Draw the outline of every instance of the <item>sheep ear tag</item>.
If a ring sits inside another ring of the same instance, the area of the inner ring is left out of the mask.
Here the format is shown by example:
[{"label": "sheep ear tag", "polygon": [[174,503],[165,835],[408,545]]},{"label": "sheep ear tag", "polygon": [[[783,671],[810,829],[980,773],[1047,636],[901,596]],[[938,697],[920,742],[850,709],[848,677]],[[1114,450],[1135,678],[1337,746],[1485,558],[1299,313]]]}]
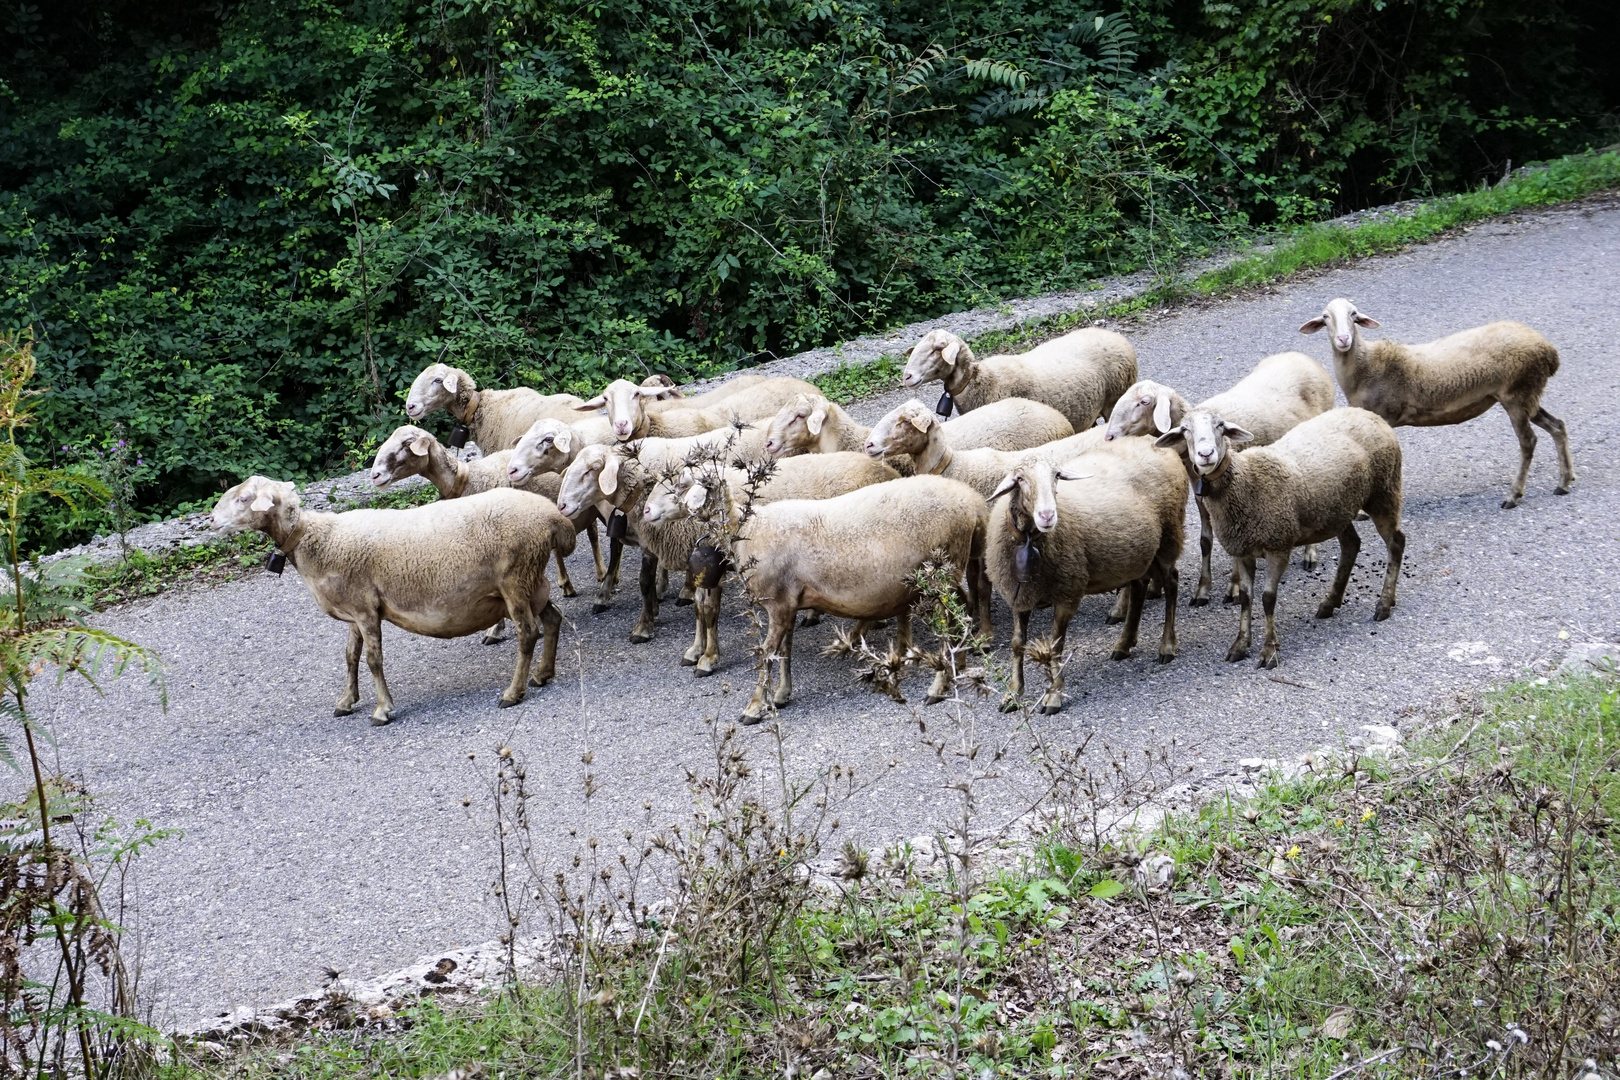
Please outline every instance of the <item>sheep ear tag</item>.
[{"label": "sheep ear tag", "polygon": [[287,560],[285,554],[278,550],[271,553],[266,561],[265,568],[268,572],[273,573],[279,576],[283,573]]},{"label": "sheep ear tag", "polygon": [[1041,557],[1039,549],[1035,545],[1035,538],[1033,533],[1026,537],[1025,542],[1014,551],[1014,570],[1015,580],[1021,584],[1031,581],[1040,564]]},{"label": "sheep ear tag", "polygon": [[625,512],[621,509],[613,512],[608,519],[606,530],[609,540],[624,540],[627,530],[627,518]]},{"label": "sheep ear tag", "polygon": [[452,429],[448,438],[448,445],[455,449],[463,449],[468,442],[469,432],[465,424],[457,424]]},{"label": "sheep ear tag", "polygon": [[954,409],[955,405],[954,399],[949,391],[943,392],[936,405],[934,410],[936,414],[942,417],[949,417]]},{"label": "sheep ear tag", "polygon": [[716,587],[720,582],[723,571],[723,556],[718,549],[706,541],[699,541],[689,558],[688,571],[696,588],[711,589]]}]

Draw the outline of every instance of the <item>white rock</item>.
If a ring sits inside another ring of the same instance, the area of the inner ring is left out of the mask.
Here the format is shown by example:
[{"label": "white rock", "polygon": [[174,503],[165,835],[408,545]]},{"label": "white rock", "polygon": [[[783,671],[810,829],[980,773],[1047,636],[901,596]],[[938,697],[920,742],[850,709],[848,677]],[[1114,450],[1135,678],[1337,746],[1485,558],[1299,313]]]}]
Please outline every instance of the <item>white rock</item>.
[{"label": "white rock", "polygon": [[1558,675],[1570,674],[1584,676],[1599,674],[1614,674],[1620,670],[1620,644],[1605,642],[1585,642],[1571,644],[1557,670]]}]

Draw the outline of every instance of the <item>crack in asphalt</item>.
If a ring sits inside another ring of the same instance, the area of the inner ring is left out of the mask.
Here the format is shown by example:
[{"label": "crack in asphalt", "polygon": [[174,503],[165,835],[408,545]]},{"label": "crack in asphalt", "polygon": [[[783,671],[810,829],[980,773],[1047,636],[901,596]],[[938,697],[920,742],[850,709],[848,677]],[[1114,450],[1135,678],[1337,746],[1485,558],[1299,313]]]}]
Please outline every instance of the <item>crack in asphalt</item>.
[{"label": "crack in asphalt", "polygon": [[[528,761],[534,844],[542,861],[573,851],[569,830],[606,837],[684,818],[694,807],[683,777],[711,754],[706,715],[729,720],[741,710],[754,678],[746,625],[731,587],[719,675],[700,681],[676,662],[691,636],[691,609],[665,604],[652,644],[627,642],[638,607],[636,556],[628,551],[617,606],[593,618],[590,592],[567,601],[557,681],[509,711],[496,709],[514,647],[420,638],[386,627],[384,652],[399,719],[372,729],[364,713],[335,720],[346,628],[322,615],[293,571],[168,595],[102,613],[96,623],[157,650],[168,666],[169,709],[132,677],[100,697],[70,683],[38,693],[38,716],[52,726],[61,764],[83,776],[101,811],[181,831],[141,859],[134,886],[143,982],[163,1023],[185,1024],[239,1004],[262,1005],[318,986],[325,965],[357,975],[398,967],[427,952],[495,937],[489,758],[503,742]],[[1326,344],[1295,329],[1340,294],[1383,322],[1382,336],[1418,342],[1501,317],[1528,322],[1559,346],[1563,362],[1544,403],[1568,423],[1579,479],[1572,496],[1556,498],[1553,444],[1541,437],[1525,502],[1514,512],[1498,509],[1517,462],[1517,443],[1500,409],[1458,428],[1404,429],[1406,564],[1393,618],[1370,622],[1384,552],[1369,531],[1341,613],[1328,621],[1311,617],[1334,572],[1335,544],[1314,574],[1292,566],[1278,598],[1281,676],[1223,660],[1237,612],[1221,605],[1180,611],[1180,659],[1163,668],[1153,660],[1160,613],[1150,603],[1135,656],[1112,664],[1104,599],[1088,599],[1070,630],[1069,703],[1062,715],[1024,720],[984,706],[973,717],[982,738],[1011,745],[1000,778],[983,786],[980,822],[988,830],[1022,810],[1039,784],[1024,723],[1071,747],[1091,733],[1122,749],[1178,744],[1179,759],[1199,772],[1220,772],[1241,757],[1285,755],[1354,735],[1363,723],[1393,723],[1452,692],[1495,684],[1560,651],[1559,629],[1616,640],[1620,547],[1613,411],[1620,398],[1613,325],[1620,264],[1620,201],[1611,199],[1490,222],[1450,238],[1227,301],[1182,307],[1129,329],[1144,375],[1172,384],[1194,401],[1229,386],[1264,354],[1299,348],[1326,361]],[[930,832],[957,810],[941,764],[920,738],[910,709],[855,686],[851,661],[821,658],[836,619],[795,635],[795,701],[781,714],[788,771],[801,777],[839,761],[867,784],[840,816],[845,834],[869,844]],[[1191,513],[1182,582],[1196,577],[1196,514]],[[891,394],[854,409],[867,423],[909,394]],[[919,704],[930,673],[909,674],[905,691]],[[592,580],[583,543],[572,560],[576,582]],[[587,768],[601,789],[586,809],[579,794]],[[998,602],[996,640],[1004,649],[1010,620]],[[764,750],[766,735],[750,728],[740,738]],[[1216,551],[1217,584],[1228,561]]]}]

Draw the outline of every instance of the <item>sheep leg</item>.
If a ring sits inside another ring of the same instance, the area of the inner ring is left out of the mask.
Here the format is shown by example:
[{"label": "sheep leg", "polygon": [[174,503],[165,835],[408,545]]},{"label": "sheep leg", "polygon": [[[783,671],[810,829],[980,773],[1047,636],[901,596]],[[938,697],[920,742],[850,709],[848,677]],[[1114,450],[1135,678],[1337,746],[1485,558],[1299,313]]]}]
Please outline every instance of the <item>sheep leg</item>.
[{"label": "sheep leg", "polygon": [[539,638],[539,631],[529,590],[517,593],[513,586],[502,589],[509,616],[518,629],[519,639],[518,655],[510,685],[498,700],[501,708],[518,705],[525,696],[533,661],[534,650]]},{"label": "sheep leg", "polygon": [[1024,661],[1029,621],[1031,611],[1015,611],[1013,631],[1010,646],[1013,659],[1012,684],[1008,694],[1001,706],[1002,712],[1011,712],[1017,710],[1024,691]]},{"label": "sheep leg", "polygon": [[1531,427],[1528,412],[1521,406],[1510,406],[1508,402],[1502,401],[1503,406],[1508,412],[1516,435],[1519,441],[1521,452],[1520,468],[1513,488],[1508,498],[1501,503],[1501,507],[1505,509],[1516,507],[1523,496],[1531,465],[1537,438]]},{"label": "sheep leg", "polygon": [[656,593],[660,600],[667,597],[669,573],[667,567],[661,566],[657,570],[656,587]]},{"label": "sheep leg", "polygon": [[1128,604],[1124,627],[1111,655],[1112,660],[1119,661],[1128,658],[1138,639],[1139,628],[1147,587],[1146,577],[1131,582],[1126,588],[1128,592]]},{"label": "sheep leg", "polygon": [[597,598],[592,608],[592,614],[600,614],[611,607],[618,582],[620,566],[624,544],[621,539],[609,539],[610,554],[606,575],[600,579]]},{"label": "sheep leg", "polygon": [[697,662],[695,674],[699,677],[711,676],[717,668],[720,654],[718,632],[718,621],[721,609],[722,589],[718,584],[711,588],[698,590],[695,599],[704,633],[704,649]]},{"label": "sheep leg", "polygon": [[804,627],[813,627],[819,625],[822,620],[823,614],[819,609],[811,608],[806,611],[799,624]]},{"label": "sheep leg", "polygon": [[655,620],[659,610],[660,594],[656,587],[659,565],[656,555],[643,548],[639,583],[643,604],[642,613],[630,636],[631,643],[643,643],[653,639],[655,632]]},{"label": "sheep leg", "polygon": [[1267,552],[1266,556],[1267,578],[1262,597],[1266,626],[1265,638],[1258,667],[1275,668],[1278,664],[1279,641],[1277,635],[1274,616],[1277,593],[1291,554],[1291,549]]},{"label": "sheep leg", "polygon": [[334,710],[334,716],[346,716],[351,714],[359,698],[358,669],[363,647],[363,636],[358,624],[351,623],[345,655],[347,676],[346,690],[337,703]]},{"label": "sheep leg", "polygon": [[602,557],[597,530],[597,519],[593,517],[586,525],[586,532],[593,559],[594,567],[597,581],[601,582],[607,575],[607,568]]},{"label": "sheep leg", "polygon": [[1146,581],[1145,599],[1152,600],[1159,599],[1162,595],[1163,581],[1156,576],[1150,576]]},{"label": "sheep leg", "polygon": [[1178,646],[1175,623],[1176,617],[1176,600],[1179,588],[1179,570],[1172,561],[1162,572],[1165,601],[1165,615],[1157,661],[1162,664],[1171,662],[1178,655]]},{"label": "sheep leg", "polygon": [[482,639],[483,645],[495,645],[504,641],[507,634],[507,621],[504,617],[486,631]]},{"label": "sheep leg", "polygon": [[[1052,715],[1062,710],[1064,698],[1064,683],[1063,670],[1067,628],[1078,607],[1077,603],[1055,604],[1051,640],[1051,653],[1047,660],[1048,688],[1039,705],[1040,714]],[[1145,583],[1138,582],[1133,590],[1138,616],[1140,609],[1140,591],[1145,588]]]},{"label": "sheep leg", "polygon": [[984,648],[988,648],[994,633],[992,606],[993,587],[990,580],[986,564],[982,558],[973,562],[971,568],[977,583],[974,609],[976,621],[975,632],[983,638]]},{"label": "sheep leg", "polygon": [[703,652],[706,640],[706,631],[703,614],[703,598],[706,590],[698,589],[696,596],[696,602],[694,608],[694,625],[695,629],[693,643],[682,655],[680,662],[681,666],[694,666]]},{"label": "sheep leg", "polygon": [[1201,555],[1199,580],[1189,603],[1192,607],[1208,606],[1211,598],[1212,588],[1211,558],[1213,547],[1213,531],[1203,498],[1194,498],[1200,520],[1200,549]]},{"label": "sheep leg", "polygon": [[373,678],[378,700],[372,715],[372,726],[384,726],[393,719],[394,704],[386,684],[383,668],[381,623],[378,616],[373,615],[370,623],[360,628],[363,635],[366,661]]},{"label": "sheep leg", "polygon": [[1240,603],[1242,594],[1242,575],[1236,559],[1231,568],[1227,593],[1223,601],[1224,604]]},{"label": "sheep leg", "polygon": [[1568,494],[1572,488],[1576,476],[1568,441],[1566,424],[1539,406],[1536,413],[1531,416],[1531,422],[1549,432],[1554,440],[1558,455],[1561,481],[1555,489],[1555,494],[1561,495]]},{"label": "sheep leg", "polygon": [[[692,575],[689,571],[684,578],[682,588],[675,600],[676,606],[689,606],[695,603],[696,586]],[[659,591],[663,595],[664,589]]]},{"label": "sheep leg", "polygon": [[1375,610],[1374,621],[1382,621],[1388,618],[1396,602],[1396,589],[1403,560],[1406,537],[1394,519],[1382,517],[1376,520],[1376,525],[1388,551],[1388,564],[1383,588]]},{"label": "sheep leg", "polygon": [[1239,602],[1241,606],[1238,633],[1226,656],[1227,662],[1236,662],[1245,659],[1248,654],[1251,638],[1252,588],[1255,571],[1255,563],[1253,558],[1246,557],[1234,560],[1234,569],[1239,573]]},{"label": "sheep leg", "polygon": [[573,597],[577,595],[577,591],[569,575],[563,555],[559,552],[554,552],[557,568],[558,581],[561,592],[564,597]]},{"label": "sheep leg", "polygon": [[768,625],[759,667],[759,673],[754,694],[740,717],[740,723],[744,725],[757,724],[763,720],[768,710],[767,693],[771,664],[779,655],[783,640],[796,615],[796,605],[774,601],[767,604]]},{"label": "sheep leg", "polygon": [[1338,607],[1342,606],[1344,593],[1361,545],[1358,534],[1352,521],[1338,538],[1340,550],[1338,566],[1333,584],[1328,595],[1319,606],[1315,617],[1322,619],[1331,617]]},{"label": "sheep leg", "polygon": [[780,647],[780,654],[778,680],[772,703],[778,708],[785,707],[790,701],[792,693],[791,655],[793,644],[795,621],[790,615],[786,621],[785,631]]},{"label": "sheep leg", "polygon": [[1302,560],[1302,567],[1308,571],[1314,571],[1319,568],[1321,561],[1319,546],[1315,544],[1310,544],[1304,549]]},{"label": "sheep leg", "polygon": [[1125,586],[1117,590],[1115,602],[1105,619],[1105,625],[1115,625],[1125,620],[1128,614],[1130,601],[1129,592],[1129,587]]},{"label": "sheep leg", "polygon": [[554,604],[548,601],[546,608],[540,613],[540,621],[543,627],[543,638],[541,659],[537,670],[531,675],[530,684],[536,686],[544,686],[555,677],[555,663],[563,617]]}]

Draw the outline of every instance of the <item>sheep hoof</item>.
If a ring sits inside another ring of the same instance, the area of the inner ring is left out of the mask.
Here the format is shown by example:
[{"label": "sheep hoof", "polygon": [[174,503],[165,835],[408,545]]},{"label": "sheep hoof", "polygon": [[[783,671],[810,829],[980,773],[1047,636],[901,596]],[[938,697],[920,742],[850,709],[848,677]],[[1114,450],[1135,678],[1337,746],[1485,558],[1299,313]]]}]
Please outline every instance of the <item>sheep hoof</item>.
[{"label": "sheep hoof", "polygon": [[1004,713],[1011,713],[1020,710],[1020,703],[1016,697],[1007,697],[1000,703],[1000,711]]},{"label": "sheep hoof", "polygon": [[691,606],[694,602],[693,598],[684,596],[677,596],[674,602],[675,606],[682,607]]},{"label": "sheep hoof", "polygon": [[1257,666],[1262,669],[1273,669],[1277,667],[1280,661],[1277,650],[1273,648],[1263,649],[1262,654]]},{"label": "sheep hoof", "polygon": [[499,700],[499,707],[504,708],[512,707],[521,703],[523,699],[522,694],[515,698],[511,698],[503,694]]},{"label": "sheep hoof", "polygon": [[1302,559],[1301,565],[1303,569],[1309,572],[1313,572],[1317,570],[1321,564],[1319,559],[1306,557]]},{"label": "sheep hoof", "polygon": [[1566,495],[1570,493],[1571,487],[1565,484],[1561,484],[1554,488],[1555,495]]},{"label": "sheep hoof", "polygon": [[1110,658],[1114,661],[1121,661],[1129,658],[1132,652],[1132,648],[1118,647],[1113,650]]},{"label": "sheep hoof", "polygon": [[1189,607],[1200,607],[1207,606],[1210,602],[1210,597],[1206,595],[1201,596],[1194,596],[1189,602]]},{"label": "sheep hoof", "polygon": [[936,695],[930,694],[925,699],[925,704],[931,706],[945,700],[945,695]]},{"label": "sheep hoof", "polygon": [[712,664],[708,664],[698,663],[694,670],[695,677],[702,678],[715,674],[717,668]]},{"label": "sheep hoof", "polygon": [[572,598],[578,595],[577,590],[570,581],[563,584],[560,589],[562,596],[566,598]]},{"label": "sheep hoof", "polygon": [[1049,703],[1043,702],[1039,708],[1039,712],[1044,715],[1054,715],[1060,712],[1062,708],[1062,703]]},{"label": "sheep hoof", "polygon": [[591,611],[593,615],[599,615],[610,609],[611,604],[606,602],[599,601],[592,604]]},{"label": "sheep hoof", "polygon": [[680,666],[689,667],[697,665],[698,657],[688,654],[683,654],[680,660]]},{"label": "sheep hoof", "polygon": [[654,635],[651,631],[638,629],[632,631],[629,639],[631,643],[638,644],[649,642],[653,639]]},{"label": "sheep hoof", "polygon": [[1176,659],[1177,653],[1173,651],[1166,652],[1162,650],[1157,656],[1157,662],[1160,664],[1167,664]]},{"label": "sheep hoof", "polygon": [[486,646],[498,645],[502,643],[507,639],[502,635],[495,635],[487,634],[482,638],[481,643]]},{"label": "sheep hoof", "polygon": [[1510,498],[1503,501],[1500,505],[1502,509],[1511,509],[1516,508],[1519,503],[1519,498]]},{"label": "sheep hoof", "polygon": [[1246,659],[1248,653],[1248,649],[1246,645],[1233,644],[1226,655],[1227,662],[1238,662]]},{"label": "sheep hoof", "polygon": [[540,676],[536,675],[531,677],[529,685],[536,687],[543,687],[547,686],[553,677],[549,675],[545,676]]},{"label": "sheep hoof", "polygon": [[1223,604],[1230,605],[1240,603],[1241,599],[1240,595],[1235,593],[1228,593],[1223,600]]},{"label": "sheep hoof", "polygon": [[371,726],[376,727],[386,726],[392,721],[393,717],[391,713],[374,713],[370,722]]},{"label": "sheep hoof", "polygon": [[753,726],[761,723],[764,718],[764,713],[762,708],[756,716],[751,705],[750,708],[744,711],[739,719],[739,723],[743,726]]},{"label": "sheep hoof", "polygon": [[1393,605],[1387,605],[1380,603],[1375,607],[1374,621],[1378,622],[1386,620],[1390,617]]},{"label": "sheep hoof", "polygon": [[346,706],[341,703],[334,708],[333,717],[344,717],[352,714],[354,710],[352,704]]},{"label": "sheep hoof", "polygon": [[1314,616],[1319,619],[1326,619],[1333,616],[1338,606],[1328,600],[1324,600],[1319,606]]}]

